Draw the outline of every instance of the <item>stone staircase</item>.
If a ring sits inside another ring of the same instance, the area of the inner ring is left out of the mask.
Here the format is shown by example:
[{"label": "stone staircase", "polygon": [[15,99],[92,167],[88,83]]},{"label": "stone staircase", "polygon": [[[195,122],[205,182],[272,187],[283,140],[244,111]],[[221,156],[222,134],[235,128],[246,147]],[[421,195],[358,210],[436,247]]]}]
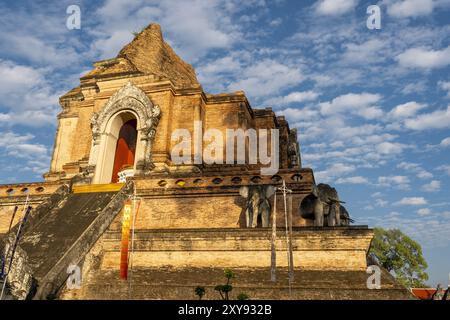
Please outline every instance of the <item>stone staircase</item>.
[{"label": "stone staircase", "polygon": [[[74,192],[63,193],[50,204],[44,203],[44,209],[37,207],[22,235],[14,257],[14,262],[8,276],[8,284],[11,288],[12,295],[19,299],[31,298],[38,299],[46,299],[53,298],[63,285],[68,277],[67,268],[71,265],[77,265],[100,237],[121,210],[124,202],[130,193],[132,185],[128,183],[118,191],[113,188],[103,188],[99,191],[92,188],[74,188]],[[6,237],[5,252],[14,239],[15,228]]]}]

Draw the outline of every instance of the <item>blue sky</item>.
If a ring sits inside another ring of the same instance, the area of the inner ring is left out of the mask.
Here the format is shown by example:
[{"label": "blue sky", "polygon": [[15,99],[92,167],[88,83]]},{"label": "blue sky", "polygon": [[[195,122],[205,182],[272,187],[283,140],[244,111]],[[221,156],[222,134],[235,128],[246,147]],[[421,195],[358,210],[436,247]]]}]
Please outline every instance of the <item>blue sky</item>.
[{"label": "blue sky", "polygon": [[[41,175],[48,169],[59,110],[58,97],[78,84],[78,78],[91,68],[93,61],[114,57],[123,45],[133,38],[132,32],[140,30],[151,21],[160,23],[165,37],[181,57],[193,65],[206,92],[214,93],[244,90],[254,108],[272,107],[278,114],[287,116],[291,126],[298,128],[304,166],[313,168],[318,182],[332,183],[337,188],[357,224],[399,228],[422,244],[429,266],[430,284],[447,284],[450,271],[450,75],[450,0],[400,0],[366,1],[361,0],[275,1],[254,0],[243,3],[237,0],[185,1],[110,0],[97,2],[73,1],[3,1],[0,5],[0,127],[0,182],[5,183],[42,180]],[[381,7],[382,30],[369,30],[366,26],[366,9],[373,3]],[[66,8],[73,3],[81,7],[81,30],[66,29]]]}]

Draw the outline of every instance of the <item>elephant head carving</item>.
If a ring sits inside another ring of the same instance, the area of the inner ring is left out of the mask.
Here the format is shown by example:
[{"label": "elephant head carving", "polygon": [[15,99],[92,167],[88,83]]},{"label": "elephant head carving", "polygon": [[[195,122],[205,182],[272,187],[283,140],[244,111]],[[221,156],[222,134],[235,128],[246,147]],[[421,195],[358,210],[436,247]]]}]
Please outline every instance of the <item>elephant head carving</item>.
[{"label": "elephant head carving", "polygon": [[246,204],[245,216],[246,218],[246,228],[256,228],[258,216],[261,216],[262,227],[269,227],[269,223],[270,211],[271,207],[270,204],[269,199],[275,192],[275,187],[268,185],[260,185],[256,186],[244,186],[240,188],[239,192],[241,196],[247,199]]},{"label": "elephant head carving", "polygon": [[[321,184],[317,185],[313,185],[311,192],[302,202],[301,206],[302,216],[307,217],[313,217],[315,226],[335,226],[348,225],[351,220],[345,208],[341,206],[342,201],[340,201],[339,196],[336,189],[327,184]],[[341,219],[343,214],[345,219]]]}]

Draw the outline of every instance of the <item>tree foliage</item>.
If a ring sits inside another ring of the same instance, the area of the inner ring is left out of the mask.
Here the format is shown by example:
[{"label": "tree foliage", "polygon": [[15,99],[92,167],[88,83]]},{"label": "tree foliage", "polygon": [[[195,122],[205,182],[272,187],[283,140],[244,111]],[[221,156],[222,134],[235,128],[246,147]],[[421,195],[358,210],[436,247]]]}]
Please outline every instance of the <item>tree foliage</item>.
[{"label": "tree foliage", "polygon": [[203,296],[204,296],[206,292],[205,288],[201,286],[197,286],[194,290],[195,294],[199,297],[199,300],[201,300]]},{"label": "tree foliage", "polygon": [[224,269],[224,274],[227,280],[227,283],[224,285],[219,285],[215,287],[215,290],[219,292],[220,295],[223,300],[229,300],[229,294],[232,290],[233,288],[230,282],[231,282],[231,279],[235,277],[235,276],[232,270],[228,269]]},{"label": "tree foliage", "polygon": [[237,300],[249,300],[249,296],[248,295],[244,293],[240,293],[237,297]]},{"label": "tree foliage", "polygon": [[[224,275],[227,280],[225,284],[215,286],[213,289],[219,293],[222,300],[229,300],[230,298],[230,293],[233,289],[233,286],[231,284],[231,279],[235,278],[235,275],[233,271],[229,269],[225,269],[224,271]],[[194,292],[199,298],[200,301],[205,294],[206,294],[206,290],[205,287],[199,286],[197,286],[194,290]],[[248,295],[244,293],[240,293],[237,297],[238,300],[248,300],[249,296]]]},{"label": "tree foliage", "polygon": [[422,287],[426,286],[424,281],[428,280],[428,275],[425,271],[428,266],[422,254],[422,250],[421,246],[398,229],[390,229],[386,230],[381,228],[374,228],[375,235],[372,242],[369,254],[377,263],[388,271],[402,284],[407,287]]}]

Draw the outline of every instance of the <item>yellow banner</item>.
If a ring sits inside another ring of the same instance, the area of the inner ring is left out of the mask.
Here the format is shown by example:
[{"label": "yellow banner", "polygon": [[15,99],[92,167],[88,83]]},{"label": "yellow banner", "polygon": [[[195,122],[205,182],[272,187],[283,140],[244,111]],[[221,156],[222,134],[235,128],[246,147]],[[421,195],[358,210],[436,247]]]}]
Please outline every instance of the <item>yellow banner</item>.
[{"label": "yellow banner", "polygon": [[122,228],[121,249],[120,272],[120,278],[126,280],[128,275],[128,261],[129,241],[132,213],[132,204],[131,200],[126,200],[123,210]]}]

